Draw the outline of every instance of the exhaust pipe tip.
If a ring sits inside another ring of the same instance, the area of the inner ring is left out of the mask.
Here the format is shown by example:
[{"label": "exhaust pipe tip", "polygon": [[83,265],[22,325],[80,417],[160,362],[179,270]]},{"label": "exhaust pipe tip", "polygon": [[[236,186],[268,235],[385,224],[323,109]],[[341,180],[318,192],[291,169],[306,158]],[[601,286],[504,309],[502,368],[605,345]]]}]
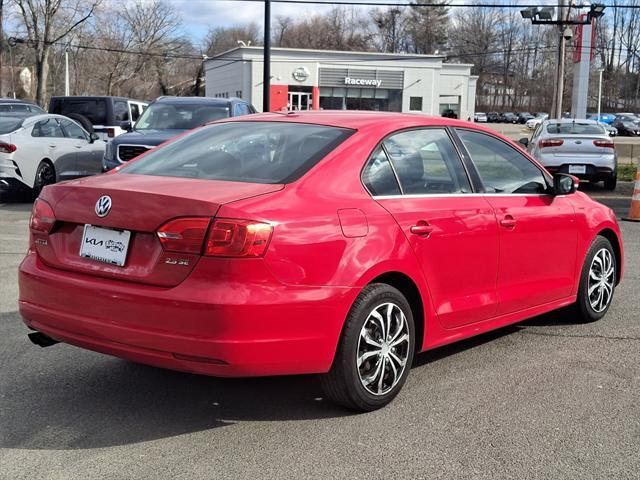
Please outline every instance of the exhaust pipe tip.
[{"label": "exhaust pipe tip", "polygon": [[41,332],[36,331],[27,335],[30,341],[35,344],[43,348],[51,346],[57,344],[59,342]]}]

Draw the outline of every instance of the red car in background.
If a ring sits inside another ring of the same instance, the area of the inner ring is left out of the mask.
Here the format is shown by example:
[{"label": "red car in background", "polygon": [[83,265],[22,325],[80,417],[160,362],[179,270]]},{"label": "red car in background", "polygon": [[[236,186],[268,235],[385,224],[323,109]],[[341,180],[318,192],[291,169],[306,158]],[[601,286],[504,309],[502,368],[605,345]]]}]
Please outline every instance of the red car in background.
[{"label": "red car in background", "polygon": [[402,113],[324,112],[263,114],[218,122],[200,128],[151,151],[111,173],[46,187],[33,207],[30,248],[20,267],[20,309],[34,342],[44,346],[60,341],[150,365],[216,376],[250,376],[319,373],[328,398],[354,409],[373,410],[391,402],[406,380],[415,354],[572,304],[578,321],[594,321],[606,314],[623,270],[622,243],[614,212],[577,191],[577,179],[561,173],[553,177],[511,141],[484,127],[461,121]]}]

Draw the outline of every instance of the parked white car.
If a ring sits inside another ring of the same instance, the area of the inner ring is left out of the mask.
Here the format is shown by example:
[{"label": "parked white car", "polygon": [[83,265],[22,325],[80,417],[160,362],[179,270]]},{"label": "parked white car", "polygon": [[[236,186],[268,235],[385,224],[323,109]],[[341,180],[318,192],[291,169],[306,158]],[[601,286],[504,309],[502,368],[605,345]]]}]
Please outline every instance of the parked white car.
[{"label": "parked white car", "polygon": [[526,123],[527,128],[534,130],[545,120],[548,119],[549,115],[547,114],[538,114],[537,116],[533,118],[528,120]]},{"label": "parked white car", "polygon": [[42,114],[31,116],[0,116],[0,185],[11,187],[26,187],[32,189],[36,195],[47,185],[63,180],[101,173],[105,142],[98,141],[98,134],[90,134],[73,121],[63,116],[50,114]]}]

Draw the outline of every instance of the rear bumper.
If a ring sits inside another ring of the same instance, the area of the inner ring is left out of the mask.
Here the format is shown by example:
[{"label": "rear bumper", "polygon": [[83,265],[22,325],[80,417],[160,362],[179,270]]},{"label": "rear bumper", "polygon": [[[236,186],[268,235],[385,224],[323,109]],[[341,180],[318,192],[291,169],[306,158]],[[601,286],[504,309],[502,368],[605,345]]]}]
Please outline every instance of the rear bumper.
[{"label": "rear bumper", "polygon": [[[103,279],[51,268],[43,264],[35,253],[30,253],[21,263],[19,275],[20,294],[19,309],[27,325],[57,340],[88,349],[160,367],[216,376],[259,376],[327,372],[330,368],[345,317],[357,293],[356,289],[347,287],[297,287],[282,285],[265,274],[253,282],[218,281],[198,266],[187,280],[173,288],[163,288]],[[238,271],[240,277],[248,272]]]},{"label": "rear bumper", "polygon": [[29,185],[25,182],[17,165],[12,159],[0,159],[0,187],[18,188],[29,187]]},{"label": "rear bumper", "polygon": [[[585,174],[569,173],[569,164],[561,164],[563,165],[551,166],[547,166],[545,167],[551,174],[562,173],[570,174],[582,180],[595,181],[599,181],[609,179],[617,175],[615,167],[607,166],[585,165]],[[575,163],[570,165],[576,165]]]}]

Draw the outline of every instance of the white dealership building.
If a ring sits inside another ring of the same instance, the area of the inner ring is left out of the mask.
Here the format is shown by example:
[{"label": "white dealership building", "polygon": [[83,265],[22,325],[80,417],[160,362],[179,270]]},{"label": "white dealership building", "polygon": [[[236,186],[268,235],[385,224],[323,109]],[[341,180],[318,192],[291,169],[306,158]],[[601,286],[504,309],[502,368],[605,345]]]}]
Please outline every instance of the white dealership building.
[{"label": "white dealership building", "polygon": [[[439,116],[444,110],[451,109],[462,119],[473,118],[477,77],[471,74],[471,64],[444,63],[444,56],[315,50],[284,48],[271,48],[271,61],[270,111],[285,109],[332,109],[416,112]],[[263,100],[263,47],[242,46],[206,59],[204,65],[206,80],[206,97],[242,97],[261,111]]]}]

